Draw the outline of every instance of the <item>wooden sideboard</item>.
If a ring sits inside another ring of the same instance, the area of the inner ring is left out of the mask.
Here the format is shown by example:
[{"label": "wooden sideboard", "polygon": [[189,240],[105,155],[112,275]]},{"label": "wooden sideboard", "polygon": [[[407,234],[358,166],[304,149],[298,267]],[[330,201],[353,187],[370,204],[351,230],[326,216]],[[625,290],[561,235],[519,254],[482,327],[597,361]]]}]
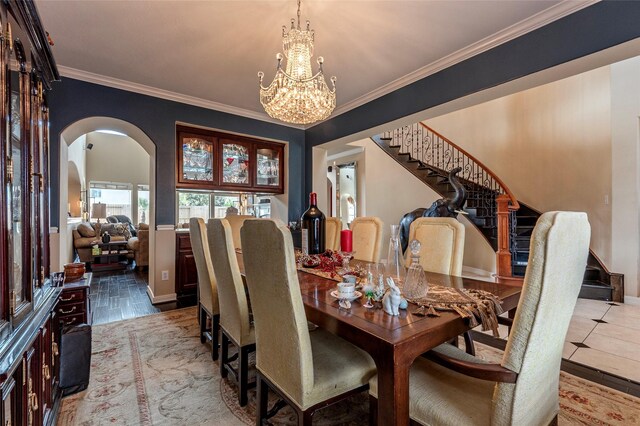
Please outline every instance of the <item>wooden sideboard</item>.
[{"label": "wooden sideboard", "polygon": [[193,255],[190,238],[190,234],[188,230],[180,230],[176,232],[175,290],[178,300],[196,297],[198,285],[197,282],[197,272],[195,259]]},{"label": "wooden sideboard", "polygon": [[65,283],[56,308],[56,313],[60,322],[64,325],[92,324],[91,308],[89,295],[92,278],[92,273],[88,272],[81,280],[69,283]]}]

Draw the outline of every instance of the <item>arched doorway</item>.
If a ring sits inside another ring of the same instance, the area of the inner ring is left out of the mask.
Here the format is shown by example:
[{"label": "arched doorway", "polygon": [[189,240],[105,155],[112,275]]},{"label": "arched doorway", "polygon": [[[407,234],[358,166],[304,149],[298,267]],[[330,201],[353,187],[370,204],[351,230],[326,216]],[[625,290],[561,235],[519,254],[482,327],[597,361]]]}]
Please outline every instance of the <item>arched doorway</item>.
[{"label": "arched doorway", "polygon": [[[62,269],[62,265],[70,261],[73,248],[72,232],[67,223],[68,210],[70,202],[68,190],[69,172],[68,168],[69,156],[69,146],[84,135],[98,130],[105,129],[121,133],[128,136],[140,145],[149,156],[149,194],[147,223],[149,223],[149,265],[148,284],[152,294],[155,286],[155,206],[156,190],[155,186],[156,178],[156,147],[153,141],[138,127],[126,121],[110,117],[90,117],[78,121],[68,126],[61,134],[59,145],[59,165],[60,169],[59,178],[59,210],[60,223],[59,228],[59,258],[57,263],[60,271]],[[57,266],[52,260],[52,267]]]}]

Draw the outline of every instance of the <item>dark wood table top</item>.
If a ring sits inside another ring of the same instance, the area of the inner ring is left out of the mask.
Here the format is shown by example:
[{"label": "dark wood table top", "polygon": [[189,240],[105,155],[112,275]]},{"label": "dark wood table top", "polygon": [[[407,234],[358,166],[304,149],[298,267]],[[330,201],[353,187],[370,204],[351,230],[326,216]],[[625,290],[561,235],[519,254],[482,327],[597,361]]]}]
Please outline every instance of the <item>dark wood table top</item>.
[{"label": "dark wood table top", "polygon": [[[365,298],[353,301],[349,310],[341,309],[336,298],[329,293],[336,289],[336,281],[306,272],[298,270],[298,278],[308,320],[345,339],[369,353],[376,363],[378,371],[379,391],[378,424],[408,425],[408,375],[411,364],[416,357],[440,344],[444,343],[469,330],[468,323],[455,312],[440,311],[440,317],[431,317],[415,315],[418,306],[410,303],[407,310],[400,310],[400,315],[395,317],[387,314],[380,308],[364,308]],[[471,289],[479,289],[491,292],[501,300],[503,311],[516,309],[522,288],[517,281],[509,283],[499,283],[427,272],[426,277],[429,284]],[[241,272],[244,273],[242,254],[238,252],[237,256]],[[352,261],[352,264],[366,262]]]}]

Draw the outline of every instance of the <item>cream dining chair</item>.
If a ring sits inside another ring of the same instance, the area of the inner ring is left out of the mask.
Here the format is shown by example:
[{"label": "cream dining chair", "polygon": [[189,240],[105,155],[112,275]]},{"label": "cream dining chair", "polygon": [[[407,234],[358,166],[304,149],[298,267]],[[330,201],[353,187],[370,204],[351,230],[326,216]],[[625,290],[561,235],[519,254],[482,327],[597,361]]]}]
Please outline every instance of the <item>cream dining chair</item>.
[{"label": "cream dining chair", "polygon": [[331,250],[336,251],[340,250],[340,245],[341,241],[340,238],[342,227],[342,222],[339,218],[335,217],[327,217],[325,224],[325,248]]},{"label": "cream dining chair", "polygon": [[[411,222],[408,241],[417,240],[421,243],[419,262],[425,271],[451,275],[460,276],[462,272],[465,236],[465,227],[456,218],[423,217]],[[408,267],[411,263],[411,250],[407,249],[405,255],[405,263]]]},{"label": "cream dining chair", "polygon": [[[232,238],[232,231],[228,221],[224,219],[209,219],[207,227],[207,234],[217,283],[220,302],[220,325],[222,333],[220,364],[220,374],[224,379],[230,372],[239,387],[239,406],[245,406],[248,401],[247,391],[249,387],[248,378],[249,362],[248,364],[249,354],[255,350],[255,332],[250,320],[249,308]],[[237,369],[230,363],[235,360],[229,358],[229,341],[238,349],[238,358]]]},{"label": "cream dining chair", "polygon": [[267,395],[270,387],[297,412],[299,425],[309,425],[315,411],[352,394],[366,389],[369,378],[375,373],[374,363],[368,354],[340,338],[322,329],[309,332],[298,280],[291,234],[282,223],[265,219],[247,221],[241,231],[246,279],[251,299],[255,323],[257,351],[256,356],[257,380],[257,424],[261,424],[267,413]]},{"label": "cream dining chair", "polygon": [[381,244],[382,246],[383,223],[378,217],[356,217],[351,223],[352,236],[353,240],[352,247],[355,259],[370,262],[378,262],[380,258]]},{"label": "cream dining chair", "polygon": [[[419,357],[413,364],[410,375],[410,418],[419,423],[427,425],[538,425],[557,424],[560,365],[564,341],[582,282],[589,248],[590,228],[586,213],[566,212],[547,212],[540,217],[533,232],[529,259],[521,295],[513,325],[501,363],[491,364],[467,354],[451,345],[441,345],[427,355],[431,361]],[[370,380],[372,412],[376,412],[377,378]]]},{"label": "cream dining chair", "polygon": [[[220,312],[219,308],[217,288],[207,241],[206,227],[203,219],[199,218],[190,218],[189,223],[190,239],[193,253],[195,260],[198,279],[198,310],[200,326],[200,337],[202,344],[210,339],[212,346],[212,356],[213,360],[218,360],[218,347]],[[211,330],[207,330],[207,324],[209,318],[211,322]]]},{"label": "cream dining chair", "polygon": [[250,219],[255,219],[255,217],[250,215],[230,215],[225,217],[229,224],[231,229],[234,248],[241,249],[240,230],[245,220]]}]

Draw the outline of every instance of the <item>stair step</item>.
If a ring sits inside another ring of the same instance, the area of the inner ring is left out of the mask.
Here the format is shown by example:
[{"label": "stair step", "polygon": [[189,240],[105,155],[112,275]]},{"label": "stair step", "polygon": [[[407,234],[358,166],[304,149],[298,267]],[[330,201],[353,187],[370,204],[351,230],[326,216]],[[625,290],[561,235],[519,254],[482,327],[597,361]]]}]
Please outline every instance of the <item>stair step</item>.
[{"label": "stair step", "polygon": [[609,285],[601,281],[593,281],[589,280],[583,282],[578,298],[582,298],[608,301],[612,300],[613,294],[613,288]]}]

